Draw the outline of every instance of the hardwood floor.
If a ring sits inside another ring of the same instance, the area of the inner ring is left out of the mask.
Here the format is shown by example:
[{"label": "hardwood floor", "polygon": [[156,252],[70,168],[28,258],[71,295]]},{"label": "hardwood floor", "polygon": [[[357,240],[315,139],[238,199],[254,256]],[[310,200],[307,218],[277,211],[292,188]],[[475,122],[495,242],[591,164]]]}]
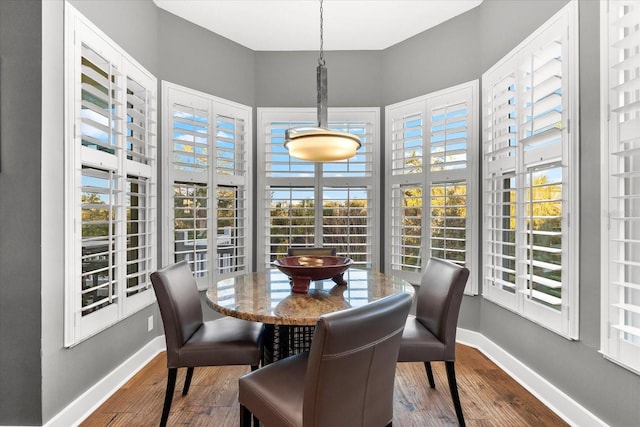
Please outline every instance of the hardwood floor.
[{"label": "hardwood floor", "polygon": [[[458,344],[457,351],[456,370],[460,396],[467,426],[497,427],[512,426],[567,426],[567,424],[477,350]],[[180,369],[168,425],[209,426],[222,427],[239,425],[239,408],[237,400],[237,378],[250,371],[250,367],[234,367],[196,368],[188,395],[182,398],[181,393],[186,369]],[[395,390],[394,427],[424,427],[458,425],[449,392],[443,363],[432,363],[437,388],[429,389],[423,363],[398,363]],[[157,426],[160,420],[166,383],[166,353],[161,353],[130,380],[82,423],[80,427],[107,426]]]}]

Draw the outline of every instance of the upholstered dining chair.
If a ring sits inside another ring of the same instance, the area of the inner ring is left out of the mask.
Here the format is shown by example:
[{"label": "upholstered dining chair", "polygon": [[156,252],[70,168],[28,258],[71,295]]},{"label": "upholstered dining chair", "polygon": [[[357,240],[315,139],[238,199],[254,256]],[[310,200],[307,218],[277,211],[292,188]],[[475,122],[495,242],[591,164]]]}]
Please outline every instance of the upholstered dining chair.
[{"label": "upholstered dining chair", "polygon": [[275,362],[239,378],[240,426],[249,427],[252,413],[266,426],[273,427],[288,426],[320,427],[361,426],[371,427],[391,425],[393,415],[393,403],[394,383],[398,348],[404,326],[411,305],[412,297],[409,293],[398,293],[362,306],[322,315],[318,319],[310,350]]},{"label": "upholstered dining chair", "polygon": [[204,322],[200,297],[194,277],[187,262],[183,261],[164,268],[151,274],[151,279],[157,299],[164,327],[166,346],[168,374],[164,405],[160,425],[166,426],[172,402],[178,368],[187,367],[187,372],[182,393],[184,397],[188,392],[195,367],[206,366],[241,365],[251,365],[252,370],[257,369],[260,359],[261,324],[228,317]]},{"label": "upholstered dining chair", "polygon": [[287,253],[288,256],[336,256],[338,250],[334,247],[289,247]]},{"label": "upholstered dining chair", "polygon": [[458,422],[461,426],[465,425],[463,414],[459,398],[454,366],[457,322],[464,289],[469,275],[469,270],[451,262],[436,258],[431,258],[428,262],[417,294],[416,309],[416,315],[408,317],[401,341],[398,362],[424,362],[430,388],[436,388],[430,361],[444,361],[450,390]]}]

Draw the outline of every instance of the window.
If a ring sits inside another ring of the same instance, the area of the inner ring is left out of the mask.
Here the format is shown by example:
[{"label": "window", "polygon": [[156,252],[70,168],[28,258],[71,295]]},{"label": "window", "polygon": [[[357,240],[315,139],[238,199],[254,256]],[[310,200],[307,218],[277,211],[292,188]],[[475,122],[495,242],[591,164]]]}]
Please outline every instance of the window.
[{"label": "window", "polygon": [[156,250],[156,79],[70,6],[66,5],[65,51],[66,107],[66,226],[70,232],[66,234],[66,278],[65,345],[73,345],[151,303],[154,299],[148,274],[155,270]]},{"label": "window", "polygon": [[251,108],[163,81],[163,104],[164,108],[163,149],[169,166],[163,182],[166,219],[164,224],[166,248],[164,264],[187,260],[201,289],[207,289],[214,281],[249,271],[251,267],[250,203],[251,197],[248,191],[251,131]]},{"label": "window", "polygon": [[577,38],[577,2],[571,2],[505,57],[483,75],[483,218],[483,292],[485,297],[567,337],[576,338],[578,333],[578,243],[578,165]]},{"label": "window", "polygon": [[[388,246],[386,270],[413,283],[419,283],[428,258],[435,257],[446,259],[468,268],[473,272],[477,263],[477,241],[472,237],[478,234],[476,221],[477,203],[477,160],[474,155],[478,150],[478,80],[386,107],[387,133],[387,192],[391,201],[386,213],[387,223],[386,229]],[[471,294],[477,293],[475,275],[471,275],[465,291]]]},{"label": "window", "polygon": [[601,347],[603,355],[640,374],[640,91],[640,4],[636,1],[612,1],[601,4],[602,119],[602,204],[605,214],[602,218],[602,234]]},{"label": "window", "polygon": [[258,148],[258,187],[262,193],[258,198],[258,211],[263,214],[258,220],[258,230],[263,243],[258,246],[258,269],[265,268],[278,257],[285,256],[289,247],[302,246],[328,246],[337,248],[337,254],[352,257],[355,265],[365,268],[377,267],[378,259],[376,232],[379,228],[376,201],[379,180],[374,173],[378,164],[378,109],[329,109],[329,128],[356,134],[361,138],[362,146],[353,158],[338,162],[316,163],[291,158],[283,145],[285,129],[295,126],[315,126],[316,111],[309,109],[277,109],[263,108],[258,110],[259,123]]}]

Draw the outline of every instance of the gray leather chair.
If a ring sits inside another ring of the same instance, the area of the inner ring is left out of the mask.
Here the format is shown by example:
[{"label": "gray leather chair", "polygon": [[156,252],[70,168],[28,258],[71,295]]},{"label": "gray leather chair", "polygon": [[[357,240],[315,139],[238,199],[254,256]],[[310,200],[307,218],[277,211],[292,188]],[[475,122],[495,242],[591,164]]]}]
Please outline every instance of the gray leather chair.
[{"label": "gray leather chair", "polygon": [[319,317],[310,350],[278,361],[241,377],[239,381],[240,425],[246,427],[250,425],[252,414],[268,427],[293,426],[316,427],[371,427],[391,425],[393,414],[393,399],[396,364],[402,331],[411,305],[412,296],[406,293],[393,295],[366,305],[324,315]]},{"label": "gray leather chair", "polygon": [[292,247],[288,249],[287,256],[303,256],[307,255],[316,256],[336,256],[337,252],[336,248],[330,247]]},{"label": "gray leather chair", "polygon": [[430,361],[444,361],[451,393],[457,418],[461,426],[465,425],[463,414],[459,398],[454,366],[457,322],[464,289],[469,275],[469,270],[451,262],[436,258],[431,258],[426,267],[417,296],[416,315],[408,317],[401,341],[398,362],[424,362],[429,383],[431,388],[436,388]]},{"label": "gray leather chair", "polygon": [[212,321],[203,322],[203,314],[199,294],[195,280],[187,262],[183,261],[164,268],[151,274],[151,279],[157,299],[164,327],[166,346],[168,375],[164,406],[160,425],[165,427],[169,415],[178,368],[188,367],[182,394],[187,395],[195,366],[251,365],[252,370],[257,369],[260,359],[261,324],[228,317]]}]

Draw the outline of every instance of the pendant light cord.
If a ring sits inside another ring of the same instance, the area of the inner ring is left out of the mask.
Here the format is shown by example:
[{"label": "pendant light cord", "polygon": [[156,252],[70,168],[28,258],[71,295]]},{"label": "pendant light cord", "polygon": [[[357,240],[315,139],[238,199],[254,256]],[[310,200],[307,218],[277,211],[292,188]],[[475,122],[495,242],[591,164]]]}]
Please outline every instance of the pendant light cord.
[{"label": "pendant light cord", "polygon": [[320,56],[318,61],[319,65],[324,66],[325,64],[324,56],[323,51],[323,0],[320,0]]}]

